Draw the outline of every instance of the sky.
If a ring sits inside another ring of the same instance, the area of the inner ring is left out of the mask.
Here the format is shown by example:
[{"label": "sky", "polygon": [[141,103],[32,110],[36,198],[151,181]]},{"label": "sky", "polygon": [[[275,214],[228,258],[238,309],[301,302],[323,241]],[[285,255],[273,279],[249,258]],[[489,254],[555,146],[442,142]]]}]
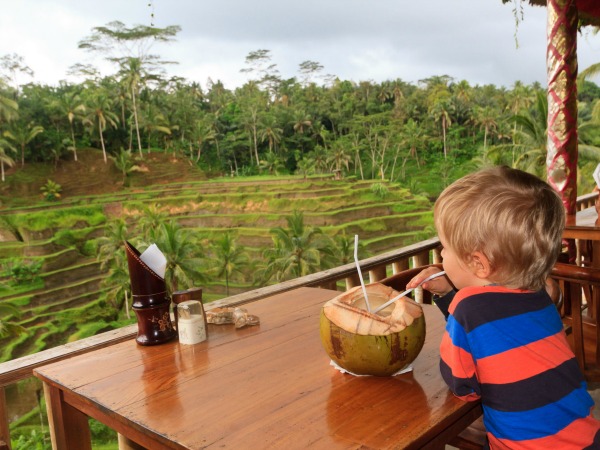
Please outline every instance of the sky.
[{"label": "sky", "polygon": [[[333,75],[343,80],[379,82],[398,79],[412,83],[434,76],[448,75],[457,81],[466,80],[472,85],[493,84],[510,88],[517,82],[546,84],[546,8],[524,6],[524,19],[516,26],[512,3],[502,4],[502,0],[253,0],[50,0],[0,0],[0,56],[17,53],[34,72],[34,77],[20,76],[18,81],[55,85],[61,80],[80,81],[67,75],[69,67],[76,63],[93,64],[101,68],[103,75],[113,74],[116,70],[102,61],[100,56],[78,49],[78,42],[91,34],[93,28],[117,20],[129,27],[140,25],[163,27],[177,24],[182,28],[173,43],[153,45],[151,52],[179,64],[168,67],[168,74],[199,83],[206,88],[209,79],[221,82],[230,90],[248,81],[249,75],[240,72],[249,53],[261,49],[267,49],[282,78],[300,77],[298,66],[309,59],[323,66],[322,75]],[[600,38],[586,30],[578,38],[579,70],[600,61]]]}]

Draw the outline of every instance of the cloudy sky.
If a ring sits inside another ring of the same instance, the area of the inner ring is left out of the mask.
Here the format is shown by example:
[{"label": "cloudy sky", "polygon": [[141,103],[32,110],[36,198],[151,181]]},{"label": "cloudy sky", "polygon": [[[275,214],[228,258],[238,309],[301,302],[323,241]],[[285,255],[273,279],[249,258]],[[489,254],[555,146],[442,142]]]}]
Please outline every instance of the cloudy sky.
[{"label": "cloudy sky", "polygon": [[[155,45],[151,50],[165,59],[180,62],[169,69],[169,73],[206,85],[207,79],[220,80],[231,90],[247,81],[247,75],[240,72],[250,51],[268,49],[283,78],[298,77],[298,65],[307,60],[316,61],[324,67],[322,73],[353,81],[370,80],[378,82],[399,78],[412,83],[431,76],[445,75],[477,85],[492,83],[498,86],[511,87],[517,79],[527,84],[537,81],[545,85],[546,9],[525,7],[523,21],[516,27],[511,4],[502,5],[501,0],[254,0],[0,0],[3,13],[0,17],[0,56],[17,53],[35,73],[34,82],[52,84],[67,78],[67,68],[76,63],[99,63],[99,59],[77,48],[78,41],[90,35],[93,28],[118,19],[129,27],[140,24],[161,27],[178,24],[182,29],[174,43]],[[600,37],[586,32],[579,36],[579,69],[600,61]],[[24,83],[32,80],[22,77],[19,81]]]}]

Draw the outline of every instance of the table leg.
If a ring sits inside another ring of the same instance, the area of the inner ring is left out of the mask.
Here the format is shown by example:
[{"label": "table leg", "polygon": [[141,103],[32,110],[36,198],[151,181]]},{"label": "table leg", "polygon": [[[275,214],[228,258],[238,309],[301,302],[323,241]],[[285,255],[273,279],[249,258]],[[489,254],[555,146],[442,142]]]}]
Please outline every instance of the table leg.
[{"label": "table leg", "polygon": [[44,383],[44,392],[47,408],[53,450],[69,450],[73,449],[84,450],[91,450],[91,436],[87,416],[64,401],[63,393],[60,389]]}]

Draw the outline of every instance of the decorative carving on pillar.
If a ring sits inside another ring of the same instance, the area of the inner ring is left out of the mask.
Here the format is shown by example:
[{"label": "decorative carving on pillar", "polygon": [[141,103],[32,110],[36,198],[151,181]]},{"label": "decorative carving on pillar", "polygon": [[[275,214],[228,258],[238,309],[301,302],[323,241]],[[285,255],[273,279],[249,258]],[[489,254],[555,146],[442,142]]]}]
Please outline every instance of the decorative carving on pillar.
[{"label": "decorative carving on pillar", "polygon": [[577,74],[577,9],[574,0],[547,0],[547,66],[548,88],[548,124],[547,157],[546,161],[548,182],[555,188],[562,198],[567,214],[576,214],[577,184],[577,86],[576,82]]}]

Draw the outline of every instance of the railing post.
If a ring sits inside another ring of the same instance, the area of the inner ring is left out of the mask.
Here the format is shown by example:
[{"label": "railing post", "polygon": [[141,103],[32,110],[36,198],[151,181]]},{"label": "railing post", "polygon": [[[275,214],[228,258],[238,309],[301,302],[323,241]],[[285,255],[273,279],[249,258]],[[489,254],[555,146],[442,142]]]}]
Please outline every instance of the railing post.
[{"label": "railing post", "polygon": [[10,436],[8,416],[6,401],[5,389],[2,385],[0,388],[0,443],[4,442],[8,448],[10,450],[11,446],[10,441]]},{"label": "railing post", "polygon": [[322,289],[338,290],[337,287],[337,282],[335,281],[331,281],[329,282],[325,282],[320,284],[319,287],[324,288]]},{"label": "railing post", "polygon": [[348,290],[356,286],[360,286],[360,280],[358,275],[357,273],[350,276],[345,277],[346,290]]},{"label": "railing post", "polygon": [[409,269],[409,260],[405,258],[404,259],[397,261],[393,262],[392,265],[393,274],[395,274],[403,271]]},{"label": "railing post", "polygon": [[432,260],[434,264],[438,264],[442,263],[441,250],[441,248],[439,247],[432,250]]},{"label": "railing post", "polygon": [[424,266],[430,264],[429,255],[429,250],[427,250],[427,251],[416,254],[413,258],[413,262],[414,262],[413,266],[415,267],[419,267]]},{"label": "railing post", "polygon": [[388,276],[387,275],[386,264],[379,266],[373,268],[373,269],[369,270],[369,279],[371,283],[374,283],[384,279]]}]

